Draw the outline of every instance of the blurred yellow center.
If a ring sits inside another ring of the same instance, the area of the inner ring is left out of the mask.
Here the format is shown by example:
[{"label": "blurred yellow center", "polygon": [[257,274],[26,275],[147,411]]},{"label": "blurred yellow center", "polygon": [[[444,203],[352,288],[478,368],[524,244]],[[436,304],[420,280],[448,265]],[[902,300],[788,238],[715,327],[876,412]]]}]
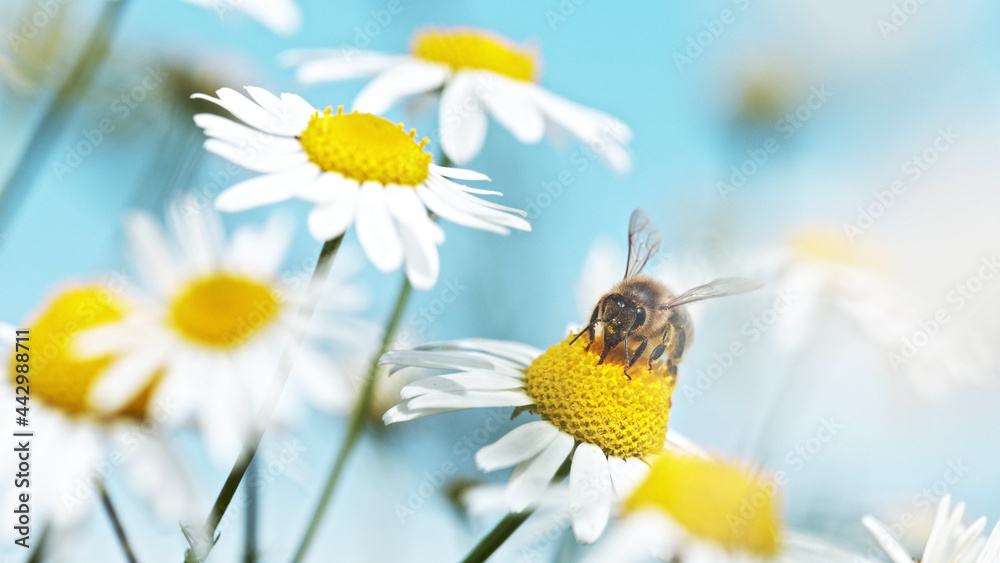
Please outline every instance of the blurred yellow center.
[{"label": "blurred yellow center", "polygon": [[[97,286],[85,286],[67,290],[57,296],[29,327],[28,352],[28,375],[31,398],[71,416],[86,416],[94,418],[114,418],[119,417],[142,419],[147,415],[150,398],[164,372],[158,371],[140,392],[117,412],[109,415],[91,408],[87,400],[93,385],[114,360],[113,355],[83,360],[74,352],[74,339],[81,331],[123,319],[125,309],[107,289]],[[24,351],[15,349],[10,360],[11,376],[16,385],[17,367]]]},{"label": "blurred yellow center", "polygon": [[412,51],[416,57],[432,62],[446,65],[455,70],[470,69],[490,71],[519,81],[534,81],[536,74],[536,66],[535,59],[529,51],[517,47],[510,42],[485,32],[465,29],[457,31],[441,31],[433,29],[416,34],[413,40]]},{"label": "blurred yellow center", "polygon": [[411,186],[418,186],[426,180],[432,157],[422,150],[429,141],[425,138],[419,142],[415,140],[416,131],[404,132],[402,124],[394,125],[388,120],[371,114],[343,113],[343,108],[339,107],[335,115],[330,107],[313,115],[307,127],[299,136],[299,141],[310,160],[325,172],[335,172],[360,183],[371,181],[386,185],[392,184]]},{"label": "blurred yellow center", "polygon": [[225,273],[213,273],[194,280],[178,293],[170,307],[170,321],[177,331],[187,339],[206,346],[218,348],[233,348],[256,334],[276,319],[281,307],[279,295],[269,286],[253,279]]},{"label": "blurred yellow center", "polygon": [[836,265],[880,271],[885,270],[888,263],[887,258],[877,251],[868,246],[853,242],[847,239],[844,234],[834,230],[812,229],[795,234],[791,237],[790,245],[793,252],[799,259],[814,261],[820,261]]},{"label": "blurred yellow center", "polygon": [[604,364],[597,364],[604,341],[599,335],[588,353],[586,336],[570,346],[571,336],[553,346],[540,356],[525,370],[524,385],[526,392],[535,402],[534,411],[577,440],[598,446],[608,455],[625,458],[657,453],[663,449],[675,380],[668,376],[664,364],[655,364],[651,373],[645,361],[637,361],[629,370],[630,381],[623,373],[623,355],[618,349],[610,355]]},{"label": "blurred yellow center", "polygon": [[780,540],[780,526],[778,502],[773,483],[754,477],[738,466],[692,456],[684,456],[665,451],[654,463],[648,476],[632,493],[625,503],[625,510],[632,512],[645,509],[654,509],[662,512],[697,538],[719,545],[729,550],[746,552],[762,557],[770,557],[778,552]]}]

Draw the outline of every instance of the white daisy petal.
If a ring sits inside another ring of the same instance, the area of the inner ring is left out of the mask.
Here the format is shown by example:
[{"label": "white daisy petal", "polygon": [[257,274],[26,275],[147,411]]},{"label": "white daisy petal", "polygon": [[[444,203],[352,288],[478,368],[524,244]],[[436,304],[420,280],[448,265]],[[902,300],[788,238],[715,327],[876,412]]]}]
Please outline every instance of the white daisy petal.
[{"label": "white daisy petal", "polygon": [[218,97],[216,98],[200,93],[193,94],[191,97],[195,99],[202,99],[217,104],[248,125],[264,132],[291,137],[302,131],[287,131],[282,124],[278,123],[274,116],[242,94],[230,88],[221,88],[216,93]]},{"label": "white daisy petal", "polygon": [[242,148],[230,144],[217,139],[207,139],[204,144],[205,150],[249,170],[262,173],[281,172],[298,167],[310,161],[304,151],[292,152],[273,151],[265,144],[254,145],[248,144]]},{"label": "white daisy petal", "polygon": [[504,235],[509,234],[510,230],[502,226],[491,223],[472,214],[457,208],[444,200],[437,193],[426,186],[419,186],[416,191],[424,204],[434,213],[444,219],[456,224]]},{"label": "white daisy petal", "polygon": [[514,361],[526,367],[542,354],[541,350],[529,345],[517,342],[477,338],[425,343],[415,348],[417,350],[468,350],[484,352],[502,358]]},{"label": "white daisy petal", "polygon": [[307,118],[311,118],[311,116],[317,112],[316,108],[307,102],[299,95],[290,93],[282,93],[280,97],[285,106],[296,115]]},{"label": "white daisy petal", "polygon": [[355,79],[375,75],[409,59],[405,56],[359,51],[352,49],[328,49],[324,50],[295,50],[287,51],[279,56],[279,61],[286,66],[298,66],[295,77],[298,81],[307,84]]},{"label": "white daisy petal", "polygon": [[414,409],[443,408],[477,408],[525,406],[534,403],[524,392],[515,390],[497,390],[495,391],[468,391],[455,393],[431,392],[418,396],[408,401],[409,408]]},{"label": "white daisy petal", "polygon": [[530,91],[525,87],[525,83],[500,76],[494,75],[492,79],[493,89],[482,96],[482,100],[492,115],[522,143],[531,144],[537,143],[543,138],[545,129],[545,121],[543,115],[534,101]]},{"label": "white daisy petal", "polygon": [[311,210],[308,216],[308,226],[310,234],[317,240],[326,241],[337,237],[344,233],[355,219],[360,193],[360,187],[355,183],[346,180],[341,181],[329,174],[323,174],[312,185],[318,190],[328,190],[333,194],[328,202],[317,205]]},{"label": "white daisy petal", "polygon": [[138,275],[147,286],[154,289],[161,295],[168,295],[179,283],[178,270],[170,248],[161,229],[149,215],[143,212],[134,212],[126,216],[124,228],[128,241],[129,256],[138,271]]},{"label": "white daisy petal", "polygon": [[530,225],[520,217],[528,215],[525,211],[493,202],[487,199],[478,198],[470,194],[471,188],[439,176],[430,178],[428,185],[440,195],[446,195],[449,201],[455,205],[463,207],[474,212],[482,217],[495,222],[523,230],[530,231]]},{"label": "white daisy petal", "polygon": [[631,129],[617,118],[580,105],[555,95],[540,87],[534,86],[530,95],[548,118],[566,129],[589,145],[591,149],[617,172],[621,173],[629,170],[631,166],[631,159],[621,145],[629,142],[632,137]]},{"label": "white daisy petal", "polygon": [[192,195],[190,199],[180,201],[167,207],[166,219],[175,240],[179,242],[181,255],[186,257],[190,264],[195,268],[202,271],[209,269],[221,254],[224,244],[225,234],[219,216],[211,211],[203,212]]},{"label": "white daisy petal", "polygon": [[604,540],[587,552],[580,561],[584,563],[604,563],[608,561],[619,563],[636,563],[649,560],[654,551],[670,553],[670,549],[664,550],[662,544],[672,542],[665,535],[672,527],[661,514],[648,510],[626,518],[611,529]]},{"label": "white daisy petal", "polygon": [[103,373],[94,385],[89,398],[92,404],[98,409],[105,412],[114,412],[127,403],[150,381],[156,370],[162,367],[170,347],[170,341],[165,341],[153,342],[119,359]]},{"label": "white daisy petal", "polygon": [[441,106],[439,118],[440,141],[443,151],[451,160],[460,165],[467,163],[479,153],[485,139],[487,124],[486,114],[482,104],[476,93],[476,89],[480,82],[475,73],[459,72],[445,86],[441,98]]},{"label": "white daisy petal", "polygon": [[108,323],[81,331],[73,340],[73,352],[77,354],[82,358],[91,358],[117,354],[131,349],[138,343],[149,337],[149,333],[138,328],[126,320]]},{"label": "white daisy petal", "polygon": [[944,557],[943,553],[955,524],[960,520],[965,506],[960,502],[953,513],[950,509],[951,495],[945,495],[940,502],[936,513],[934,523],[928,538],[923,558],[928,561],[935,561]]},{"label": "white daisy petal", "polygon": [[441,375],[422,378],[407,385],[400,390],[400,398],[407,399],[431,392],[457,392],[475,390],[495,390],[518,389],[523,385],[520,379],[495,374],[487,372],[461,372],[463,373]]},{"label": "white daisy petal", "polygon": [[549,445],[559,433],[558,429],[548,422],[539,420],[526,423],[515,428],[495,442],[480,449],[476,454],[475,458],[477,467],[483,471],[488,472],[515,465],[533,458]]},{"label": "white daisy petal", "polygon": [[489,177],[481,173],[471,170],[460,168],[447,167],[441,166],[431,163],[429,166],[430,171],[445,177],[469,181],[490,181]]},{"label": "white daisy petal", "polygon": [[224,190],[215,200],[215,208],[225,212],[238,212],[287,200],[294,197],[296,186],[301,183],[308,182],[317,177],[320,170],[310,163],[285,172],[262,175],[240,182]]},{"label": "white daisy petal", "polygon": [[504,211],[521,212],[511,208],[507,208],[473,197],[443,181],[430,183],[429,187],[430,191],[448,206],[454,209],[474,215],[480,219],[494,225],[526,231],[530,231],[530,224],[522,218]]},{"label": "white daisy petal", "polygon": [[626,497],[645,479],[649,472],[649,465],[637,458],[633,458],[623,459],[615,457],[608,458],[611,477],[614,488],[615,495],[620,498]]},{"label": "white daisy petal", "polygon": [[196,114],[194,118],[195,124],[204,130],[205,135],[219,140],[236,148],[243,153],[256,147],[267,147],[268,152],[281,153],[301,152],[302,147],[299,141],[293,138],[276,136],[251,128],[215,114]]},{"label": "white daisy petal", "polygon": [[985,545],[977,558],[976,563],[994,563],[1000,560],[1000,521],[994,527]]},{"label": "white daisy petal", "polygon": [[383,414],[382,418],[385,425],[388,425],[400,422],[405,422],[432,415],[441,414],[465,410],[465,407],[442,408],[414,409],[410,408],[405,401],[391,408]]},{"label": "white daisy petal", "polygon": [[383,185],[372,182],[365,182],[361,187],[357,210],[356,227],[358,239],[365,253],[376,268],[383,272],[388,272],[398,269],[404,258],[403,246],[398,232],[386,205]]},{"label": "white daisy petal", "polygon": [[440,87],[451,73],[450,69],[446,66],[410,58],[403,62],[391,66],[366,85],[356,97],[353,110],[380,115],[384,113],[403,97],[434,90]]},{"label": "white daisy petal", "polygon": [[589,544],[597,540],[603,532],[610,517],[612,493],[612,484],[608,458],[600,448],[594,445],[583,443],[575,449],[569,477],[570,497],[573,508],[573,520],[572,527],[578,542]]},{"label": "white daisy petal", "polygon": [[438,238],[444,234],[439,232],[440,228],[428,216],[425,208],[413,189],[409,187],[386,187],[386,203],[390,212],[397,220],[397,226],[403,244],[407,276],[416,289],[425,290],[432,288],[436,282],[440,271],[440,261],[437,246]]},{"label": "white daisy petal", "polygon": [[410,350],[400,350],[398,351],[389,351],[380,358],[379,365],[393,364],[412,367],[418,367],[434,369],[451,369],[488,370],[494,368],[494,364],[484,359],[466,355],[459,355],[432,351]]},{"label": "white daisy petal", "polygon": [[309,120],[314,111],[303,113],[299,103],[288,104],[281,98],[262,88],[251,86],[244,86],[247,91],[256,102],[291,130],[300,132],[306,128]]},{"label": "white daisy petal", "polygon": [[967,551],[979,537],[985,529],[987,522],[986,517],[981,517],[966,529],[955,541],[951,556],[953,560],[961,560]]},{"label": "white daisy petal", "polygon": [[[301,26],[301,12],[295,0],[242,0],[238,2],[232,2],[225,5],[226,9],[236,9],[243,12],[263,25],[276,34],[286,36],[295,33]],[[218,10],[222,7],[218,0],[183,0],[209,9]],[[220,11],[219,16],[223,15],[226,11]]]},{"label": "white daisy petal", "polygon": [[508,483],[505,496],[507,503],[513,512],[522,512],[538,501],[563,463],[573,450],[574,442],[573,437],[560,432],[544,450],[534,457],[517,465]]},{"label": "white daisy petal", "polygon": [[883,550],[892,559],[893,563],[913,563],[913,560],[903,547],[899,544],[888,530],[877,520],[870,515],[864,517],[862,520],[863,525],[867,528]]},{"label": "white daisy petal", "polygon": [[319,204],[326,204],[335,202],[345,195],[343,191],[348,190],[356,198],[360,185],[357,180],[347,178],[336,172],[322,172],[314,182],[303,184],[297,187],[296,197],[308,201]]}]

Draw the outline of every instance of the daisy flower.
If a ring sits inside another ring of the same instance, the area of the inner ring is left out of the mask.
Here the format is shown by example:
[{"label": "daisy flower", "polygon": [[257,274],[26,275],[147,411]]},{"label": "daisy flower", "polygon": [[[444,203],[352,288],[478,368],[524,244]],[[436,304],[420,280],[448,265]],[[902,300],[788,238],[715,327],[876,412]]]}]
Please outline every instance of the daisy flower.
[{"label": "daisy flower", "polygon": [[[177,423],[193,418],[201,423],[210,452],[225,461],[237,454],[272,376],[285,340],[305,331],[307,321],[299,313],[300,305],[311,299],[288,285],[305,286],[294,274],[281,275],[280,269],[293,234],[290,222],[275,217],[261,227],[241,227],[227,244],[218,216],[208,208],[186,215],[182,209],[194,210],[193,206],[172,206],[168,214],[176,245],[172,245],[158,224],[146,213],[134,213],[126,219],[126,233],[131,259],[149,294],[143,296],[143,304],[120,319],[88,331],[80,337],[78,348],[88,355],[116,354],[118,360],[103,373],[90,392],[90,399],[101,409],[113,411],[134,398],[153,370],[164,370],[155,396],[179,405]],[[306,397],[315,404],[346,408],[354,394],[348,377],[326,358],[322,348],[363,329],[348,315],[330,319],[344,309],[320,301],[315,321],[323,331],[309,334],[296,359],[290,392]],[[354,287],[346,287],[343,295],[359,297]]]},{"label": "daisy flower", "polygon": [[200,6],[207,9],[212,9],[221,20],[228,12],[239,11],[256,20],[274,33],[284,36],[288,36],[297,32],[301,28],[302,17],[300,9],[295,0],[182,0],[188,3]]},{"label": "daisy flower", "polygon": [[[127,315],[130,307],[118,297],[119,286],[95,283],[69,286],[60,290],[20,328],[28,331],[27,340],[20,343],[28,348],[16,347],[15,328],[0,323],[0,400],[21,407],[14,399],[25,395],[16,386],[30,385],[30,400],[26,403],[28,425],[13,427],[13,432],[32,432],[36,437],[14,437],[19,441],[30,442],[31,460],[30,503],[32,524],[50,526],[57,551],[68,545],[67,539],[84,522],[99,495],[97,487],[100,480],[125,481],[164,518],[174,520],[195,516],[197,496],[189,475],[159,429],[159,424],[172,414],[173,404],[152,398],[162,380],[162,372],[149,372],[131,399],[113,410],[98,410],[87,400],[91,390],[116,359],[111,356],[83,359],[73,349],[81,331],[115,322]],[[18,495],[29,491],[9,486],[0,494],[6,506],[14,508],[21,504]],[[6,474],[13,475],[18,471],[15,454],[3,458]],[[13,533],[18,514],[6,511],[5,537]],[[28,365],[26,375],[18,366]]]},{"label": "daisy flower", "polygon": [[440,90],[440,141],[445,154],[458,164],[465,164],[480,152],[486,135],[487,111],[522,143],[536,143],[541,140],[548,124],[557,124],[581,140],[616,172],[625,173],[631,166],[630,156],[624,147],[632,138],[632,131],[618,119],[559,97],[538,85],[540,62],[532,51],[490,31],[468,28],[440,29],[432,28],[415,33],[411,43],[411,54],[394,55],[345,49],[287,51],[283,58],[286,64],[298,66],[297,77],[303,83],[313,83],[351,79],[377,75],[357,96],[353,107],[359,111],[382,114],[404,97]]},{"label": "daisy flower", "polygon": [[[1000,522],[985,541],[981,536],[987,524],[985,517],[978,519],[970,526],[966,527],[962,522],[965,506],[962,502],[951,509],[951,495],[947,495],[940,501],[933,525],[922,555],[918,560],[922,563],[1000,563]],[[881,547],[894,563],[910,563],[914,561],[903,546],[896,540],[886,526],[870,515],[866,515],[862,521]]]},{"label": "daisy flower", "polygon": [[664,362],[654,363],[651,371],[644,361],[636,363],[630,371],[631,380],[623,375],[624,353],[612,353],[603,364],[598,364],[603,337],[599,332],[594,346],[571,345],[572,335],[543,352],[525,344],[488,340],[465,340],[424,345],[409,351],[392,351],[383,356],[379,363],[432,369],[452,372],[419,378],[402,389],[402,402],[386,412],[382,419],[387,425],[431,415],[472,408],[513,407],[540,415],[540,419],[519,426],[497,441],[477,451],[476,464],[484,471],[515,467],[505,491],[506,502],[511,511],[522,512],[537,503],[564,463],[571,458],[569,473],[570,499],[583,507],[573,515],[573,528],[583,541],[594,541],[606,525],[615,491],[627,490],[630,484],[640,481],[649,469],[644,460],[661,451],[667,439],[667,425],[675,381]]},{"label": "daisy flower", "polygon": [[[700,449],[692,450],[674,445],[651,460],[651,469],[640,479],[616,494],[608,531],[594,548],[583,552],[582,562],[685,561],[722,562],[784,561],[791,562],[815,561],[860,563],[865,560],[812,536],[784,529],[779,517],[779,501],[776,484],[736,464],[713,459]],[[569,526],[582,504],[572,502],[566,485],[554,485],[548,489],[536,507],[536,514],[505,549],[517,551],[523,560],[549,560],[544,554],[551,549],[558,532]],[[460,496],[463,506],[474,515],[491,514],[505,509],[502,493],[494,484],[468,488]]]},{"label": "daisy flower", "polygon": [[444,231],[427,212],[464,226],[507,235],[510,229],[531,230],[521,211],[480,199],[473,194],[497,195],[501,193],[462,185],[453,180],[489,180],[486,176],[474,171],[434,165],[431,155],[423,152],[428,139],[417,141],[415,129],[408,132],[383,118],[366,113],[343,113],[342,108],[317,111],[299,96],[283,93],[280,98],[262,89],[247,87],[253,101],[231,89],[219,89],[217,99],[197,93],[194,97],[217,103],[250,127],[216,115],[200,114],[194,118],[209,138],[205,144],[207,150],[262,175],[233,185],[218,196],[215,204],[218,209],[232,213],[297,197],[315,204],[308,217],[308,228],[315,239],[323,241],[339,237],[355,221],[359,240],[370,261],[383,273],[398,269],[405,260],[406,274],[415,288],[427,290],[435,285],[440,267],[437,247],[444,241]]},{"label": "daisy flower", "polygon": [[784,562],[827,561],[859,562],[864,560],[810,536],[785,530],[780,520],[780,502],[776,483],[752,472],[738,464],[700,456],[664,451],[653,463],[647,476],[620,505],[621,512],[605,538],[581,560],[585,563],[612,561],[627,563],[655,559],[659,561],[740,562],[780,561]]},{"label": "daisy flower", "polygon": [[788,350],[804,347],[822,319],[829,314],[839,315],[856,325],[869,341],[883,350],[889,370],[904,376],[922,397],[935,397],[945,393],[956,384],[982,382],[992,370],[993,362],[990,354],[977,335],[950,330],[931,338],[915,337],[922,319],[914,306],[915,299],[908,297],[908,287],[894,280],[889,269],[888,251],[871,244],[849,242],[841,232],[813,228],[797,233],[782,247],[757,253],[755,260],[761,276],[773,278],[788,306],[776,328],[780,345]]}]

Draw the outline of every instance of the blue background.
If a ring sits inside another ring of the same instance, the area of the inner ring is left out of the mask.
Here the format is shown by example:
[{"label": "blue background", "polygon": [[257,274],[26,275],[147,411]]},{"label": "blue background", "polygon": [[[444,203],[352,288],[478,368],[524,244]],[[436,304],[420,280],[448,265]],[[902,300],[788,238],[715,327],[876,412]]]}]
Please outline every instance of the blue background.
[{"label": "blue background", "polygon": [[[172,0],[133,0],[114,40],[110,63],[65,128],[50,157],[59,160],[105,117],[115,119],[118,127],[78,166],[60,180],[49,166],[42,170],[15,214],[0,225],[0,319],[18,323],[63,279],[91,277],[126,265],[120,246],[120,214],[129,207],[161,208],[151,186],[163,186],[176,163],[163,138],[188,126],[171,125],[170,109],[184,96],[160,87],[126,119],[119,121],[110,104],[142,80],[146,65],[170,58],[207,73],[217,85],[251,84],[300,93],[315,106],[349,105],[364,81],[301,88],[275,58],[287,48],[354,45],[384,52],[405,52],[412,32],[427,25],[472,25],[537,44],[542,55],[541,85],[567,98],[618,116],[635,130],[633,172],[618,177],[597,161],[582,171],[571,158],[581,147],[570,138],[524,147],[492,120],[483,151],[468,167],[489,174],[509,206],[540,209],[530,217],[534,232],[501,238],[447,224],[439,286],[414,296],[404,322],[415,326],[423,308],[438,311],[421,338],[428,340],[477,336],[523,341],[543,348],[563,336],[567,322],[579,320],[573,294],[590,242],[606,236],[624,249],[624,230],[631,209],[642,205],[658,220],[668,251],[691,254],[720,238],[748,249],[780,244],[788,233],[805,224],[840,227],[900,175],[903,162],[932,143],[938,129],[951,127],[960,134],[947,166],[935,167],[866,237],[889,244],[898,276],[927,298],[925,316],[941,304],[949,288],[972,273],[979,258],[997,251],[997,118],[1000,6],[986,1],[906,3],[918,7],[905,24],[884,38],[877,21],[892,17],[893,1],[796,3],[792,0],[696,3],[560,1],[481,3],[401,1],[402,11],[378,24],[385,2],[300,2],[306,18],[300,34],[282,39],[239,13],[219,18],[212,11]],[[675,398],[672,426],[715,451],[747,457],[789,474],[785,505],[789,523],[868,550],[859,517],[871,510],[891,520],[907,509],[927,518],[912,498],[944,477],[949,461],[960,460],[973,470],[947,490],[970,504],[970,514],[1000,518],[997,394],[995,384],[930,402],[914,400],[849,323],[833,323],[803,359],[778,357],[771,347],[756,347],[696,402]],[[450,459],[463,477],[483,478],[453,446],[482,425],[487,413],[472,411],[404,424],[366,439],[354,457],[313,551],[313,560],[376,561],[456,561],[493,522],[466,522],[437,491],[404,523],[394,509]],[[296,435],[306,447],[301,459],[263,490],[262,561],[282,561],[297,541],[342,434],[341,420],[312,412]],[[704,368],[774,296],[766,291],[739,304],[706,306],[697,343],[682,369],[681,379]],[[184,544],[174,523],[157,522],[122,486],[112,484],[142,561],[178,560]],[[27,98],[8,92],[0,103],[1,175],[9,172],[45,103],[43,91]],[[782,147],[735,195],[722,200],[716,186],[770,136]],[[787,98],[757,123],[739,117],[748,75],[773,85]],[[95,509],[73,561],[119,557],[109,526]],[[789,465],[786,454],[815,434],[824,417],[836,417],[845,429],[800,470]],[[813,87],[833,94],[789,139],[774,128],[781,115],[807,101]],[[382,275],[367,265],[362,280],[376,289],[371,318],[384,319],[402,274]],[[997,336],[997,290],[989,285],[964,323],[987,336]],[[206,498],[215,494],[226,472],[199,458],[189,436],[180,439],[191,452]],[[405,103],[387,115],[425,132],[435,129],[434,105],[410,112]],[[197,157],[187,183],[204,187],[226,163],[208,154]],[[213,561],[237,560],[241,547],[238,521],[224,531]],[[99,2],[73,4],[70,37],[84,35],[98,11]],[[318,252],[301,221],[290,265]],[[780,432],[759,444],[748,430],[773,417]],[[456,300],[437,310],[448,281],[464,287]],[[679,68],[677,60],[701,34],[701,52]],[[553,199],[546,190],[566,170],[573,178]],[[726,9],[734,14],[717,37],[705,35]],[[255,211],[227,217],[230,226],[265,217]],[[356,41],[364,26],[377,30],[367,46]],[[303,219],[308,207],[291,202],[284,206]],[[788,369],[805,384],[789,386]]]}]

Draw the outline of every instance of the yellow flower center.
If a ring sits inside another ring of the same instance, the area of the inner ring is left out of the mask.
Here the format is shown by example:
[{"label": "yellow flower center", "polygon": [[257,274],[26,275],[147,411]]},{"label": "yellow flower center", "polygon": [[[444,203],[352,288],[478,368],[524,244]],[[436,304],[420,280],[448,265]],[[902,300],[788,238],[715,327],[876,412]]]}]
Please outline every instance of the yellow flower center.
[{"label": "yellow flower center", "polygon": [[[92,387],[114,360],[113,355],[82,360],[74,352],[74,339],[79,332],[122,319],[126,308],[107,290],[98,286],[85,286],[67,290],[57,296],[29,327],[28,351],[29,381],[31,398],[73,417],[144,419],[147,415],[151,396],[163,375],[162,371],[156,373],[142,390],[116,413],[110,415],[102,414],[90,407],[88,400]],[[10,359],[11,380],[17,385],[17,366],[25,350],[15,348]]]},{"label": "yellow flower center", "polygon": [[429,141],[425,138],[419,142],[415,141],[416,131],[404,132],[402,124],[394,125],[386,119],[370,114],[360,114],[356,112],[344,115],[342,105],[334,115],[331,107],[312,116],[307,127],[299,136],[299,141],[310,160],[325,172],[335,172],[359,182],[373,181],[385,185],[392,184],[418,187],[427,178],[432,156],[424,152],[423,148]]},{"label": "yellow flower center", "polygon": [[194,280],[176,296],[170,306],[169,315],[171,323],[182,336],[191,341],[209,347],[226,349],[235,347],[256,334],[276,319],[281,307],[280,296],[270,286],[250,278],[224,273],[213,273]]},{"label": "yellow flower center", "polygon": [[519,81],[533,81],[536,77],[536,62],[531,52],[526,49],[520,48],[504,38],[486,32],[466,29],[450,31],[442,31],[432,29],[415,34],[411,50],[416,57],[432,62],[446,65],[455,70],[470,69],[490,71]]},{"label": "yellow flower center", "polygon": [[632,493],[625,503],[625,511],[653,509],[663,512],[693,535],[731,550],[748,552],[763,557],[774,556],[779,549],[780,524],[777,494],[773,483],[753,476],[737,466],[713,460],[664,451],[654,463],[648,476]]},{"label": "yellow flower center", "polygon": [[601,366],[597,364],[604,341],[600,334],[587,352],[587,335],[571,345],[571,336],[553,346],[540,356],[525,370],[524,385],[526,392],[536,402],[532,410],[578,441],[597,445],[608,455],[625,458],[660,452],[663,448],[676,378],[668,375],[665,365],[656,363],[652,372],[648,369],[646,360],[640,359],[629,370],[630,381],[623,372],[624,361],[623,344],[616,348]]},{"label": "yellow flower center", "polygon": [[801,259],[811,261],[819,261],[835,265],[877,271],[882,271],[886,269],[887,259],[882,253],[868,246],[849,241],[843,233],[834,230],[812,229],[795,234],[791,237],[790,244],[793,253]]}]

